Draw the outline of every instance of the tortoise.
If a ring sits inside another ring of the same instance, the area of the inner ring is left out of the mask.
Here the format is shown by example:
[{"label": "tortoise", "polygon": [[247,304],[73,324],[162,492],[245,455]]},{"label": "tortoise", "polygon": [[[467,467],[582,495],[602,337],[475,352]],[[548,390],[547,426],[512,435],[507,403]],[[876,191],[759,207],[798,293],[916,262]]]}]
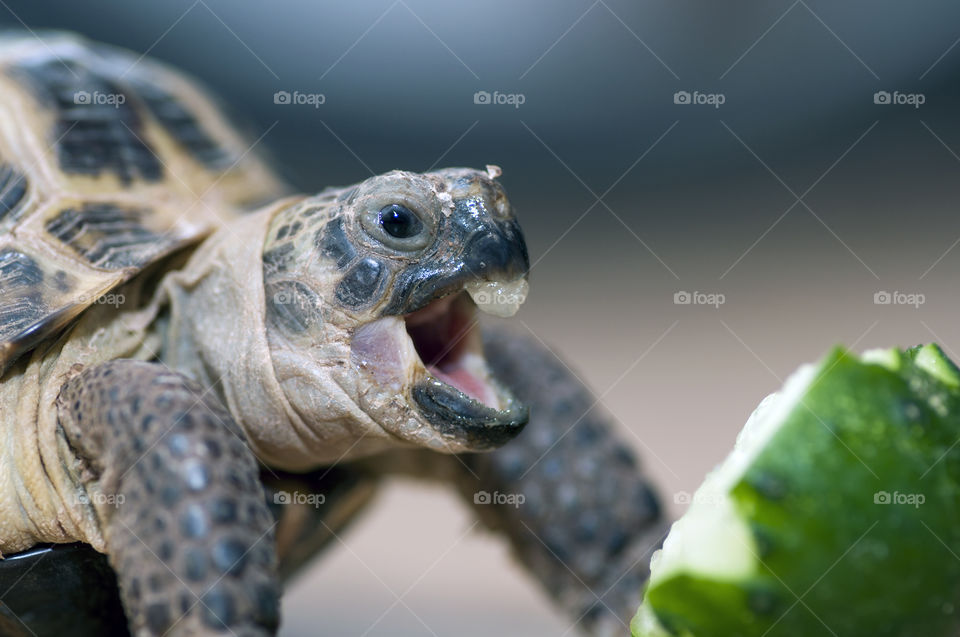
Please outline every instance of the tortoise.
[{"label": "tortoise", "polygon": [[[0,36],[0,544],[0,630],[8,634],[275,634],[281,585],[367,505],[381,479],[401,474],[445,482],[459,491],[487,525],[507,536],[522,563],[587,631],[622,630],[637,604],[649,554],[666,528],[655,494],[587,388],[535,338],[503,326],[478,327],[476,309],[509,316],[525,296],[529,260],[521,229],[494,166],[415,173],[397,170],[311,195],[293,194],[196,82],[161,63],[65,32],[6,33]],[[523,494],[524,506],[490,500],[489,493]]]}]

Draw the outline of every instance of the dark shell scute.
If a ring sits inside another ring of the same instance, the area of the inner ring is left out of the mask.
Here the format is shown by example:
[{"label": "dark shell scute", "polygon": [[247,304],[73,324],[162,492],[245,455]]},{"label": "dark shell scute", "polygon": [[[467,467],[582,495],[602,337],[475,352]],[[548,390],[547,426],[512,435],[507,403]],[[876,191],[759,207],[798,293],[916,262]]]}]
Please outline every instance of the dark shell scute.
[{"label": "dark shell scute", "polygon": [[0,251],[0,289],[5,291],[20,287],[33,287],[39,285],[43,280],[44,276],[43,272],[35,260],[27,254],[10,249]]},{"label": "dark shell scute", "polygon": [[144,227],[141,221],[146,211],[124,207],[115,204],[98,202],[85,204],[78,208],[66,208],[46,223],[46,230],[57,239],[63,242],[92,265],[108,269],[118,269],[132,266],[141,267],[149,262],[154,256],[167,250],[173,244],[170,238],[159,235]]},{"label": "dark shell scute", "polygon": [[12,76],[25,80],[41,102],[55,109],[57,120],[49,142],[55,142],[60,169],[68,173],[96,176],[110,171],[126,185],[137,179],[157,181],[164,177],[163,165],[146,141],[146,131],[142,120],[129,95],[107,74],[101,73],[79,60],[46,59],[38,62],[26,61],[11,68]]},{"label": "dark shell scute", "polygon": [[27,178],[7,163],[0,163],[0,222],[8,218],[15,218],[26,193],[27,189]]},{"label": "dark shell scute", "polygon": [[156,84],[156,79],[133,77],[133,85],[150,112],[158,121],[168,134],[188,152],[193,158],[206,167],[213,170],[221,170],[229,168],[235,161],[234,155],[225,149],[204,130],[195,116],[172,94]]},{"label": "dark shell scute", "polygon": [[34,259],[21,252],[8,249],[0,251],[0,343],[18,340],[37,323],[47,316],[47,307],[43,300],[41,283],[44,277],[43,272]]}]

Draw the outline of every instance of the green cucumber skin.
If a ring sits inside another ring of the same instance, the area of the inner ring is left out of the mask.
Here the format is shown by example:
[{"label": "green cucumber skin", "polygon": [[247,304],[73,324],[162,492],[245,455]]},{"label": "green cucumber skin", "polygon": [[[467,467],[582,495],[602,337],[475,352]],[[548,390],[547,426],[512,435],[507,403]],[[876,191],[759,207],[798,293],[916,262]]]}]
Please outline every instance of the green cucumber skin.
[{"label": "green cucumber skin", "polygon": [[[898,371],[865,362],[839,348],[820,362],[815,381],[730,492],[738,512],[752,528],[762,562],[756,575],[728,583],[678,573],[649,587],[645,600],[669,635],[680,637],[802,637],[834,634],[838,637],[932,637],[956,635],[960,624],[954,604],[960,605],[960,561],[950,551],[960,556],[960,460],[960,445],[951,448],[960,436],[960,399],[948,379],[958,377],[956,369],[937,348],[937,378],[913,364],[920,348],[903,353]],[[923,494],[923,505],[875,504],[875,493]]]}]

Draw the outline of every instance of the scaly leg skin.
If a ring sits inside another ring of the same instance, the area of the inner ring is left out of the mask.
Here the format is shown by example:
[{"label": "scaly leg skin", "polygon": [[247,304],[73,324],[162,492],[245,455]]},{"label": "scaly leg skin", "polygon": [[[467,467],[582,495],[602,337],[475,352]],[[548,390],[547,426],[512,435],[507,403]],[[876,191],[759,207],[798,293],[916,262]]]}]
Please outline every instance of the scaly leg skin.
[{"label": "scaly leg skin", "polygon": [[649,557],[660,545],[668,529],[650,482],[643,475],[632,452],[618,437],[609,418],[595,407],[596,398],[553,354],[529,335],[503,329],[484,329],[485,351],[496,375],[530,406],[531,421],[515,441],[492,453],[461,456],[469,470],[461,465],[459,487],[476,514],[489,526],[506,534],[522,564],[538,579],[554,599],[579,622],[580,629],[595,635],[629,634],[629,622],[641,600],[643,585],[649,574]]},{"label": "scaly leg skin", "polygon": [[73,450],[86,465],[83,484],[96,507],[106,539],[109,560],[118,577],[122,601],[132,633],[138,636],[232,634],[238,637],[273,635],[278,623],[279,586],[276,577],[273,524],[258,477],[257,464],[238,427],[217,400],[192,381],[157,364],[131,361],[113,361],[85,370],[65,385],[58,404],[60,423]]}]

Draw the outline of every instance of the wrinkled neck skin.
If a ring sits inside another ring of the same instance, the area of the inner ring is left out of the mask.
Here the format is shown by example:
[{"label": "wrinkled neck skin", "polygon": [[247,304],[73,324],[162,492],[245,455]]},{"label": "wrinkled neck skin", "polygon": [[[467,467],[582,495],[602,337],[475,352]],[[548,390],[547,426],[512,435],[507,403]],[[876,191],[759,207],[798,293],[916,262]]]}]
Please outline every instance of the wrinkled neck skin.
[{"label": "wrinkled neck skin", "polygon": [[[380,426],[364,409],[366,397],[361,395],[359,374],[350,361],[350,340],[347,325],[322,300],[331,291],[320,287],[325,280],[322,259],[301,261],[296,271],[274,264],[281,255],[264,251],[268,235],[286,224],[299,222],[296,241],[310,242],[327,219],[325,201],[335,198],[335,192],[308,199],[286,199],[218,231],[200,246],[181,271],[169,274],[161,285],[161,293],[169,307],[169,318],[160,327],[164,343],[160,356],[165,363],[197,379],[204,387],[213,387],[245,433],[253,452],[267,465],[298,472],[342,460],[365,456],[410,442]],[[308,201],[315,212],[289,221]],[[264,286],[265,271],[270,279]]]}]

